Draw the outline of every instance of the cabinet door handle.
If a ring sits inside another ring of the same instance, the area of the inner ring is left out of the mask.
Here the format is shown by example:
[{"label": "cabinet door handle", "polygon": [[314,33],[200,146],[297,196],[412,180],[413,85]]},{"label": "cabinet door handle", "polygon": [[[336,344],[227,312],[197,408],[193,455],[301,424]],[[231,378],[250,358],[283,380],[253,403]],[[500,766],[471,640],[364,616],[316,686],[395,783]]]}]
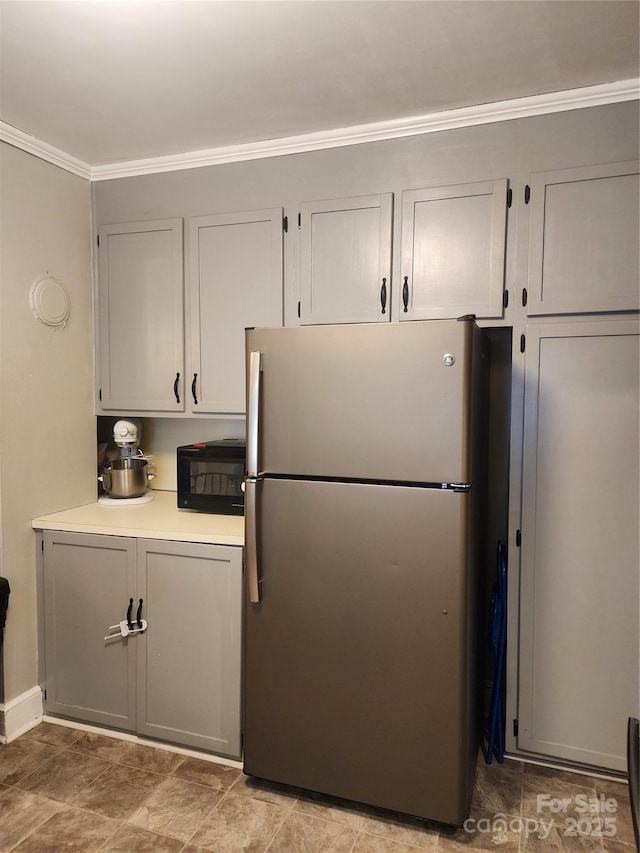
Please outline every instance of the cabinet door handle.
[{"label": "cabinet door handle", "polygon": [[143,600],[144,599],[140,598],[136,616],[136,621],[139,629],[142,629],[143,625],[142,624],[141,616],[143,603]]},{"label": "cabinet door handle", "polygon": [[196,394],[196,387],[197,373],[194,373],[191,387],[191,391],[193,399],[194,404],[196,405],[198,404],[198,400]]},{"label": "cabinet door handle", "polygon": [[133,625],[131,619],[133,604],[134,599],[130,597],[129,604],[127,611],[127,625],[129,629],[129,630],[133,630]]},{"label": "cabinet door handle", "polygon": [[180,403],[179,391],[178,390],[180,375],[180,373],[178,372],[175,379],[173,387],[174,395],[177,403]]},{"label": "cabinet door handle", "polygon": [[403,288],[402,289],[403,309],[405,313],[408,312],[409,291],[408,282],[408,276],[404,276]]},{"label": "cabinet door handle", "polygon": [[381,313],[384,315],[386,312],[387,292],[387,288],[386,283],[388,279],[384,278],[382,280],[382,284],[380,297],[381,301]]}]

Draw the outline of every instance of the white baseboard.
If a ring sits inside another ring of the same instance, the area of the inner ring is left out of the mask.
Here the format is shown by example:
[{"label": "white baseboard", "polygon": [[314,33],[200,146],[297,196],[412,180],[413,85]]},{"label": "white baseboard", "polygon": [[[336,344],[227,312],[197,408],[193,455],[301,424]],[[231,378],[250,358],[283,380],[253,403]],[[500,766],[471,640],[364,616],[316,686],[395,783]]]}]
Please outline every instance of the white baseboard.
[{"label": "white baseboard", "polygon": [[9,702],[0,705],[0,714],[4,720],[4,733],[3,742],[9,743],[39,723],[43,717],[43,698],[41,688],[37,685]]},{"label": "white baseboard", "polygon": [[232,767],[236,769],[242,769],[244,764],[240,761],[209,753],[139,736],[131,733],[119,731],[71,720],[51,716],[44,714],[43,721],[49,723],[78,730],[155,748],[161,750],[168,751],[188,757],[198,758],[200,760]]}]

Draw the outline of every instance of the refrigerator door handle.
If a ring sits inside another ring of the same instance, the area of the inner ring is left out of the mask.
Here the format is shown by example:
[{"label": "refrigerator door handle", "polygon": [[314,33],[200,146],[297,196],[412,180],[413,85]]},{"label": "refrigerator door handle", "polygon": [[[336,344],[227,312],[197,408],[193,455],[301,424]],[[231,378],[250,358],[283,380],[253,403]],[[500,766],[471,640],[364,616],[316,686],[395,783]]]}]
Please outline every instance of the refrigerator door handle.
[{"label": "refrigerator door handle", "polygon": [[245,562],[250,603],[260,603],[260,586],[258,560],[257,535],[256,493],[257,485],[257,479],[248,478],[245,482]]},{"label": "refrigerator door handle", "polygon": [[443,488],[446,488],[455,492],[469,492],[471,489],[471,483],[461,483],[453,482],[449,483],[443,484]]},{"label": "refrigerator door handle", "polygon": [[260,393],[261,353],[252,351],[249,360],[248,391],[247,432],[247,473],[249,478],[256,478],[259,472],[258,465],[258,441]]}]

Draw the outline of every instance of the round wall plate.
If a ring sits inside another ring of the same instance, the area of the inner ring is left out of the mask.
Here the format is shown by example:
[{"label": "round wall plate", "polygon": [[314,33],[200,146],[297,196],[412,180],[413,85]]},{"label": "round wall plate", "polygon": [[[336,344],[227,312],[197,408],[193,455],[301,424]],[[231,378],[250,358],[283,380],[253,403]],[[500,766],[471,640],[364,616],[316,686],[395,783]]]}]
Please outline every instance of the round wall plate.
[{"label": "round wall plate", "polygon": [[41,322],[49,326],[64,326],[70,314],[70,305],[69,298],[62,284],[56,279],[48,275],[40,276],[35,282],[30,289],[30,304],[32,312]]}]

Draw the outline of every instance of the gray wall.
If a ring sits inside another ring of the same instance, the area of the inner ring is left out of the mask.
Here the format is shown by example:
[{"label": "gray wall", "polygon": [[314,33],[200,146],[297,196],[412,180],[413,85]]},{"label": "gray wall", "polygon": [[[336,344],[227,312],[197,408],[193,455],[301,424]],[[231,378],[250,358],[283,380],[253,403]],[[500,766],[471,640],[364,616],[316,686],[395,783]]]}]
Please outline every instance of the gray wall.
[{"label": "gray wall", "polygon": [[[90,182],[4,143],[0,143],[0,224],[2,265],[0,271],[0,405],[3,413],[0,422],[1,574],[9,579],[11,591],[4,641],[4,699],[8,703],[38,686],[35,535],[30,523],[34,516],[95,500],[95,436],[91,265]],[[70,298],[71,312],[66,328],[50,328],[37,320],[30,310],[29,293],[32,283],[46,272],[62,281]]]}]

